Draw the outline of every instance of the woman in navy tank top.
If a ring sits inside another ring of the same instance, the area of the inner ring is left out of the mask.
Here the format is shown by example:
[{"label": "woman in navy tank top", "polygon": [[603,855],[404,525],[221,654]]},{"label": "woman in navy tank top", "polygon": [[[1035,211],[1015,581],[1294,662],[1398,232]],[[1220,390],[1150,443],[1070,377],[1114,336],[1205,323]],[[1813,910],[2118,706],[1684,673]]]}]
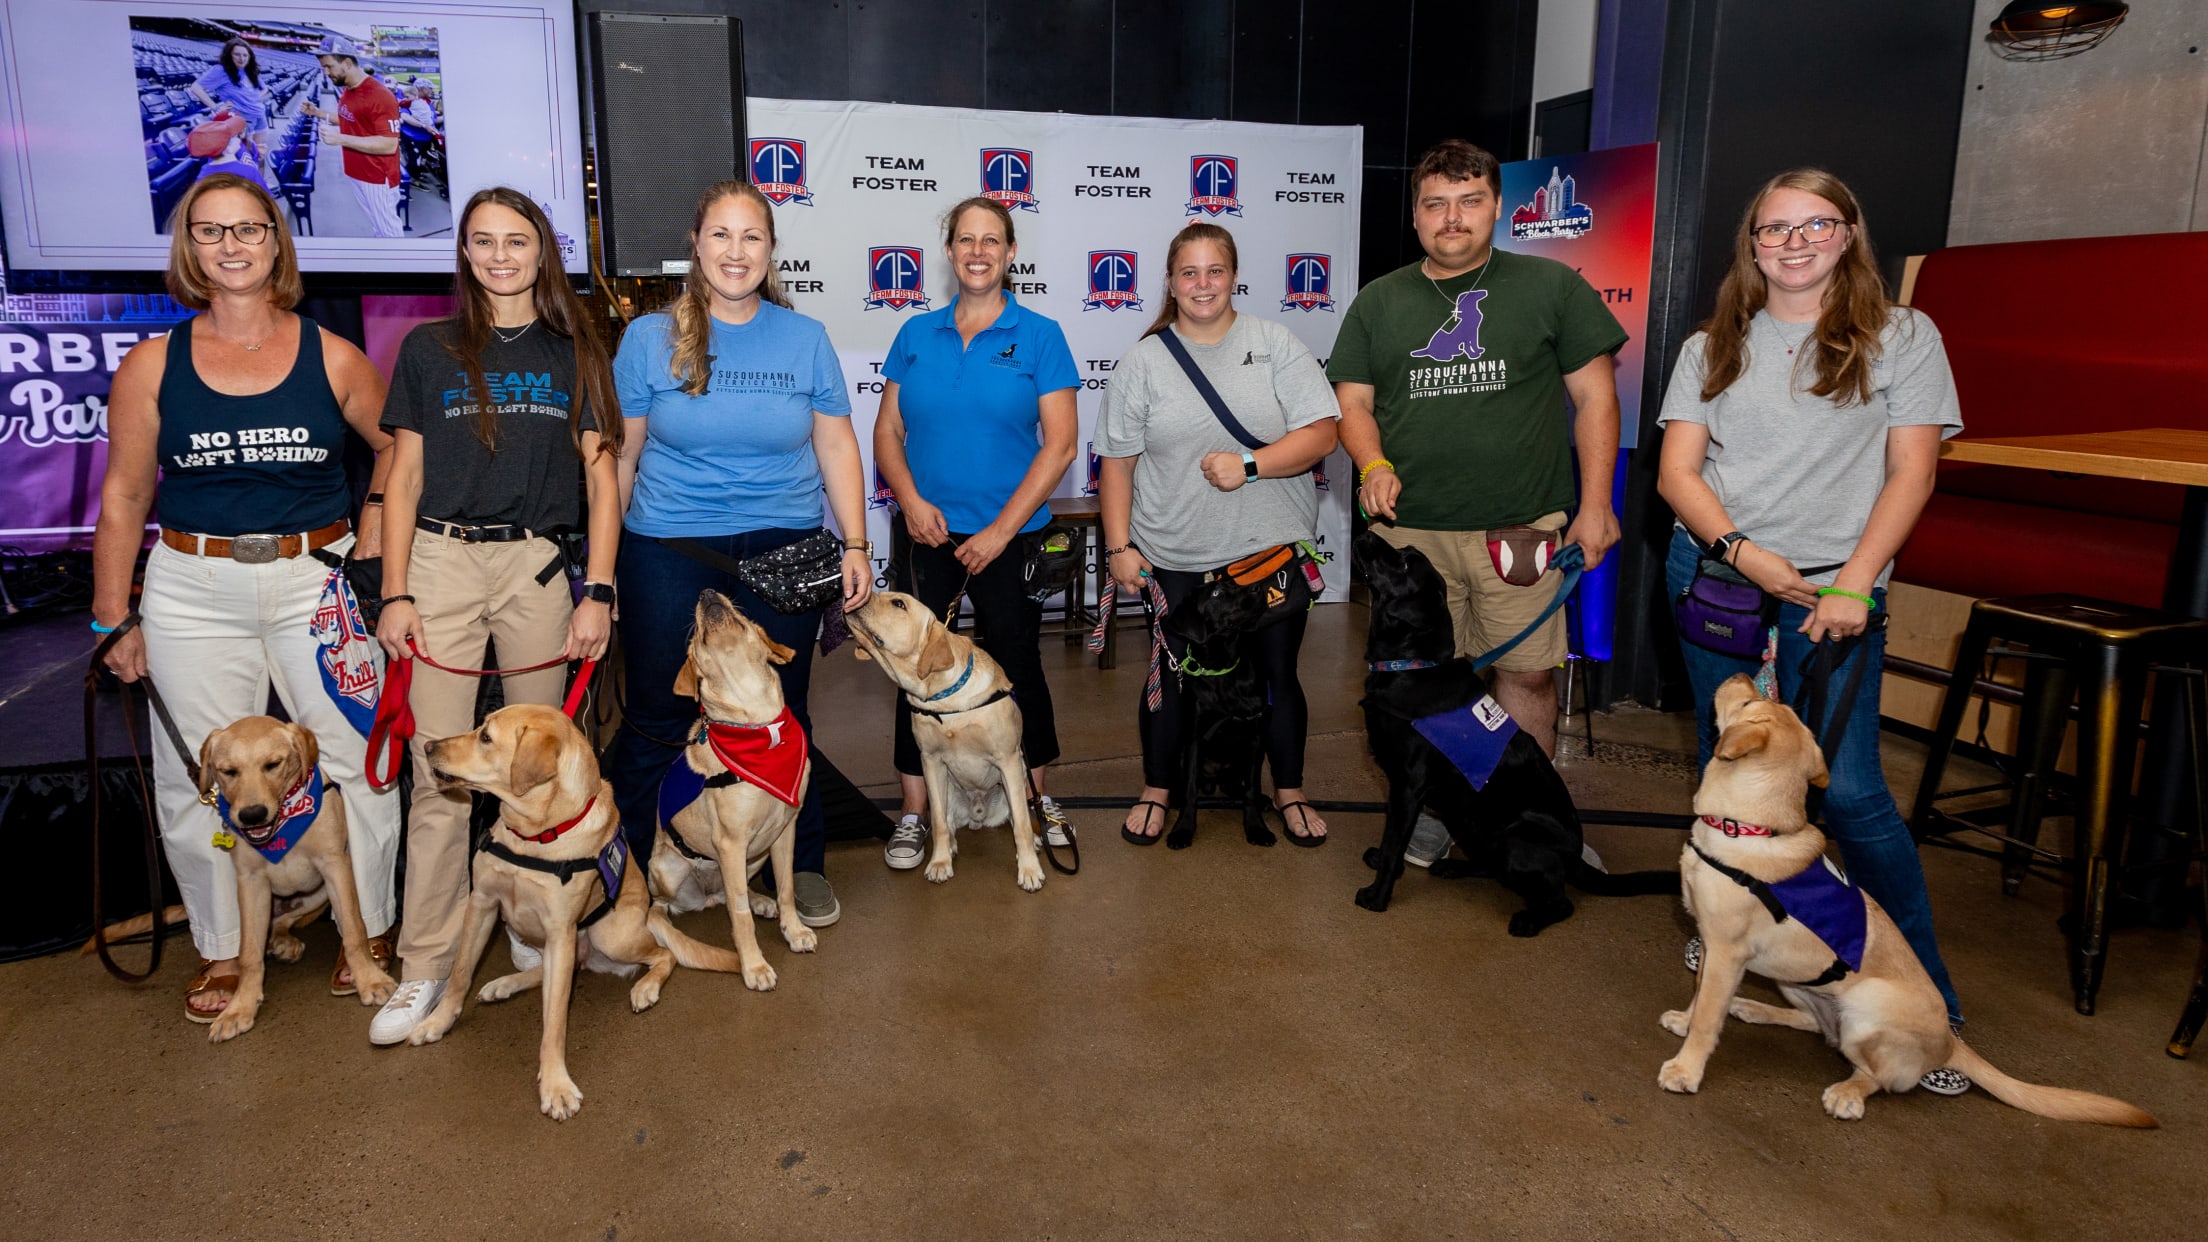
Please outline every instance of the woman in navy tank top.
[{"label": "woman in navy tank top", "polygon": [[[198,313],[167,335],[134,346],[116,373],[110,398],[108,456],[95,542],[94,630],[109,633],[131,614],[132,573],[150,511],[162,529],[145,570],[139,625],[116,642],[105,662],[125,682],[151,675],[189,745],[241,717],[262,714],[272,687],[293,719],[316,733],[325,777],[347,793],[350,845],[362,915],[379,965],[388,962],[398,810],[395,796],[373,792],[364,778],[365,737],[324,688],[320,645],[310,626],[333,560],[353,550],[354,526],[342,459],[348,426],[377,450],[371,502],[389,467],[390,438],[377,427],[386,389],[381,376],[357,348],[291,311],[303,292],[292,242],[274,202],[262,187],[235,175],[216,175],[191,186],[170,217],[169,294]],[[241,930],[232,860],[215,842],[220,824],[171,746],[155,745],[155,809],[203,965],[185,991],[186,1017],[212,1023],[236,988]],[[358,554],[376,556],[381,532],[370,512]],[[354,994],[350,973],[342,968],[332,979],[333,994]],[[360,1000],[381,1004],[392,985],[384,981]]]}]

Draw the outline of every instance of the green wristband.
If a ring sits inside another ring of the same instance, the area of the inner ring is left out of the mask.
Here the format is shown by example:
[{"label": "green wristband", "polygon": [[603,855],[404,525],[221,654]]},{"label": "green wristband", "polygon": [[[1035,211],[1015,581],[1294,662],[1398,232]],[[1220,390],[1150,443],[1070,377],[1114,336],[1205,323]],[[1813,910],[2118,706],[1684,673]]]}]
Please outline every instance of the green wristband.
[{"label": "green wristband", "polygon": [[1867,609],[1875,611],[1878,605],[1876,600],[1868,594],[1859,593],[1832,586],[1818,588],[1817,594],[1821,597],[1828,596],[1839,596],[1857,601],[1865,605]]}]

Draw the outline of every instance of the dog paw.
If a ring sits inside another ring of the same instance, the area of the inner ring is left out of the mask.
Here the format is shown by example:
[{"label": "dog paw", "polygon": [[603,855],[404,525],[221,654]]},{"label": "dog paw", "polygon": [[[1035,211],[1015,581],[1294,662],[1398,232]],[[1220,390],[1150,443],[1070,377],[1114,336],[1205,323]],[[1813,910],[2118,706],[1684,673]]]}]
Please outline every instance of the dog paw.
[{"label": "dog paw", "polygon": [[1193,826],[1176,827],[1166,835],[1166,846],[1172,850],[1181,850],[1190,847],[1193,842],[1194,830]]},{"label": "dog paw", "polygon": [[267,956],[289,964],[299,961],[305,949],[304,941],[295,936],[285,934],[270,937],[267,949]]},{"label": "dog paw", "polygon": [[925,876],[930,882],[939,883],[947,882],[954,875],[954,865],[949,857],[938,859],[931,858],[925,868]]},{"label": "dog paw", "polygon": [[1687,1010],[1668,1010],[1660,1016],[1659,1023],[1666,1031],[1675,1036],[1685,1038],[1689,1028],[1689,1016]]},{"label": "dog paw", "polygon": [[819,938],[814,929],[799,924],[794,927],[783,927],[783,938],[792,952],[808,953],[816,950]]},{"label": "dog paw", "polygon": [[662,981],[647,975],[632,986],[630,997],[633,1012],[641,1013],[655,1005],[660,1000]]},{"label": "dog paw", "polygon": [[1821,1100],[1825,1111],[1834,1119],[1845,1120],[1860,1120],[1865,1113],[1865,1093],[1850,1080],[1828,1086],[1822,1094]]},{"label": "dog paw", "polygon": [[1262,825],[1249,825],[1245,824],[1245,840],[1251,845],[1261,847],[1270,847],[1276,844],[1277,836],[1272,830]]},{"label": "dog paw", "polygon": [[748,989],[756,991],[767,991],[775,988],[777,981],[776,973],[771,966],[762,960],[754,965],[745,965],[741,972],[744,984]]},{"label": "dog paw", "polygon": [[1363,852],[1362,859],[1363,865],[1373,870],[1378,871],[1385,867],[1386,857],[1378,847],[1369,847]]},{"label": "dog paw", "polygon": [[1030,893],[1038,891],[1045,885],[1046,875],[1042,866],[1036,859],[1031,856],[1020,858],[1017,870],[1017,881],[1020,888]]},{"label": "dog paw", "polygon": [[449,1031],[457,1019],[457,1011],[447,1013],[440,1007],[418,1024],[408,1036],[408,1043],[412,1046],[424,1046],[440,1041]]},{"label": "dog paw", "polygon": [[584,1095],[569,1076],[563,1071],[549,1076],[540,1075],[539,1091],[541,1112],[557,1121],[564,1121],[579,1113]]},{"label": "dog paw", "polygon": [[1355,896],[1355,902],[1359,907],[1376,912],[1384,912],[1389,906],[1391,895],[1389,891],[1381,885],[1374,884],[1358,890]]},{"label": "dog paw", "polygon": [[396,982],[384,971],[372,965],[367,971],[355,971],[358,986],[358,998],[364,1006],[378,1007],[387,1002],[396,991]]},{"label": "dog paw", "polygon": [[1491,869],[1484,868],[1468,859],[1447,858],[1436,860],[1428,869],[1429,874],[1436,878],[1448,880],[1486,876],[1492,874]]},{"label": "dog paw", "polygon": [[749,894],[750,909],[755,917],[766,919],[776,918],[779,911],[778,902],[775,897],[754,891]]},{"label": "dog paw", "polygon": [[1700,1069],[1691,1070],[1680,1062],[1679,1057],[1667,1061],[1660,1067],[1658,1081],[1663,1089],[1676,1093],[1697,1093],[1702,1077]]},{"label": "dog paw", "polygon": [[257,1014],[253,1009],[233,1004],[225,1009],[210,1026],[209,1039],[211,1043],[224,1042],[250,1030],[255,1023]]}]

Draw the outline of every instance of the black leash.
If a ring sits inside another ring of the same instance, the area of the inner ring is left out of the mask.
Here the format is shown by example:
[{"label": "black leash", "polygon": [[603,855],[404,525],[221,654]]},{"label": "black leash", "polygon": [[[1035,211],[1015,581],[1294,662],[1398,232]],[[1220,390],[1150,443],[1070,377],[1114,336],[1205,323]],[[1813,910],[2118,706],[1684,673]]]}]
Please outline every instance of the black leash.
[{"label": "black leash", "polygon": [[[104,968],[117,979],[132,983],[147,981],[159,971],[166,934],[162,852],[159,839],[158,810],[129,708],[129,682],[121,682],[125,730],[130,742],[132,763],[144,806],[144,845],[151,925],[150,961],[143,972],[131,972],[114,959],[108,939],[103,897],[101,786],[96,725],[97,688],[107,655],[121,638],[140,625],[141,618],[135,611],[95,646],[84,679],[84,736],[92,804],[92,888],[93,944]],[[164,703],[148,677],[139,682],[152,708],[183,760],[196,789],[202,775]]]}]

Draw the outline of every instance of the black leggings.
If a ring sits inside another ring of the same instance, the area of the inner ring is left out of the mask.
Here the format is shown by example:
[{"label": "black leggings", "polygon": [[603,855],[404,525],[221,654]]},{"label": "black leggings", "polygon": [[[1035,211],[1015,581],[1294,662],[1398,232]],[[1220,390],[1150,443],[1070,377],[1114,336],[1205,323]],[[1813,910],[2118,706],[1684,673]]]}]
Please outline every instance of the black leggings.
[{"label": "black leggings", "polygon": [[[1303,783],[1303,766],[1308,720],[1307,702],[1297,676],[1297,661],[1308,620],[1308,612],[1299,612],[1245,636],[1244,659],[1255,659],[1264,674],[1270,706],[1265,749],[1275,788],[1300,788]],[[1143,747],[1144,784],[1169,790],[1180,788],[1183,731],[1191,701],[1180,693],[1179,679],[1169,666],[1161,669],[1162,702],[1158,711],[1148,711],[1146,698],[1138,697],[1139,726]],[[1203,573],[1152,567],[1152,575],[1164,592],[1169,612],[1203,583]],[[1184,654],[1181,642],[1168,635],[1167,648],[1176,659]]]},{"label": "black leggings", "polygon": [[[949,543],[932,547],[911,540],[901,514],[893,520],[890,577],[895,588],[911,594],[939,618],[961,591],[974,608],[978,643],[1004,668],[1022,715],[1025,767],[1045,767],[1060,755],[1051,696],[1040,655],[1041,603],[1028,598],[1022,570],[1035,546],[1037,532],[1016,535],[987,567],[970,577],[955,556],[955,546],[969,536],[953,534]],[[901,775],[922,775],[921,755],[912,730],[912,712],[902,692],[894,694],[893,765]]]}]

